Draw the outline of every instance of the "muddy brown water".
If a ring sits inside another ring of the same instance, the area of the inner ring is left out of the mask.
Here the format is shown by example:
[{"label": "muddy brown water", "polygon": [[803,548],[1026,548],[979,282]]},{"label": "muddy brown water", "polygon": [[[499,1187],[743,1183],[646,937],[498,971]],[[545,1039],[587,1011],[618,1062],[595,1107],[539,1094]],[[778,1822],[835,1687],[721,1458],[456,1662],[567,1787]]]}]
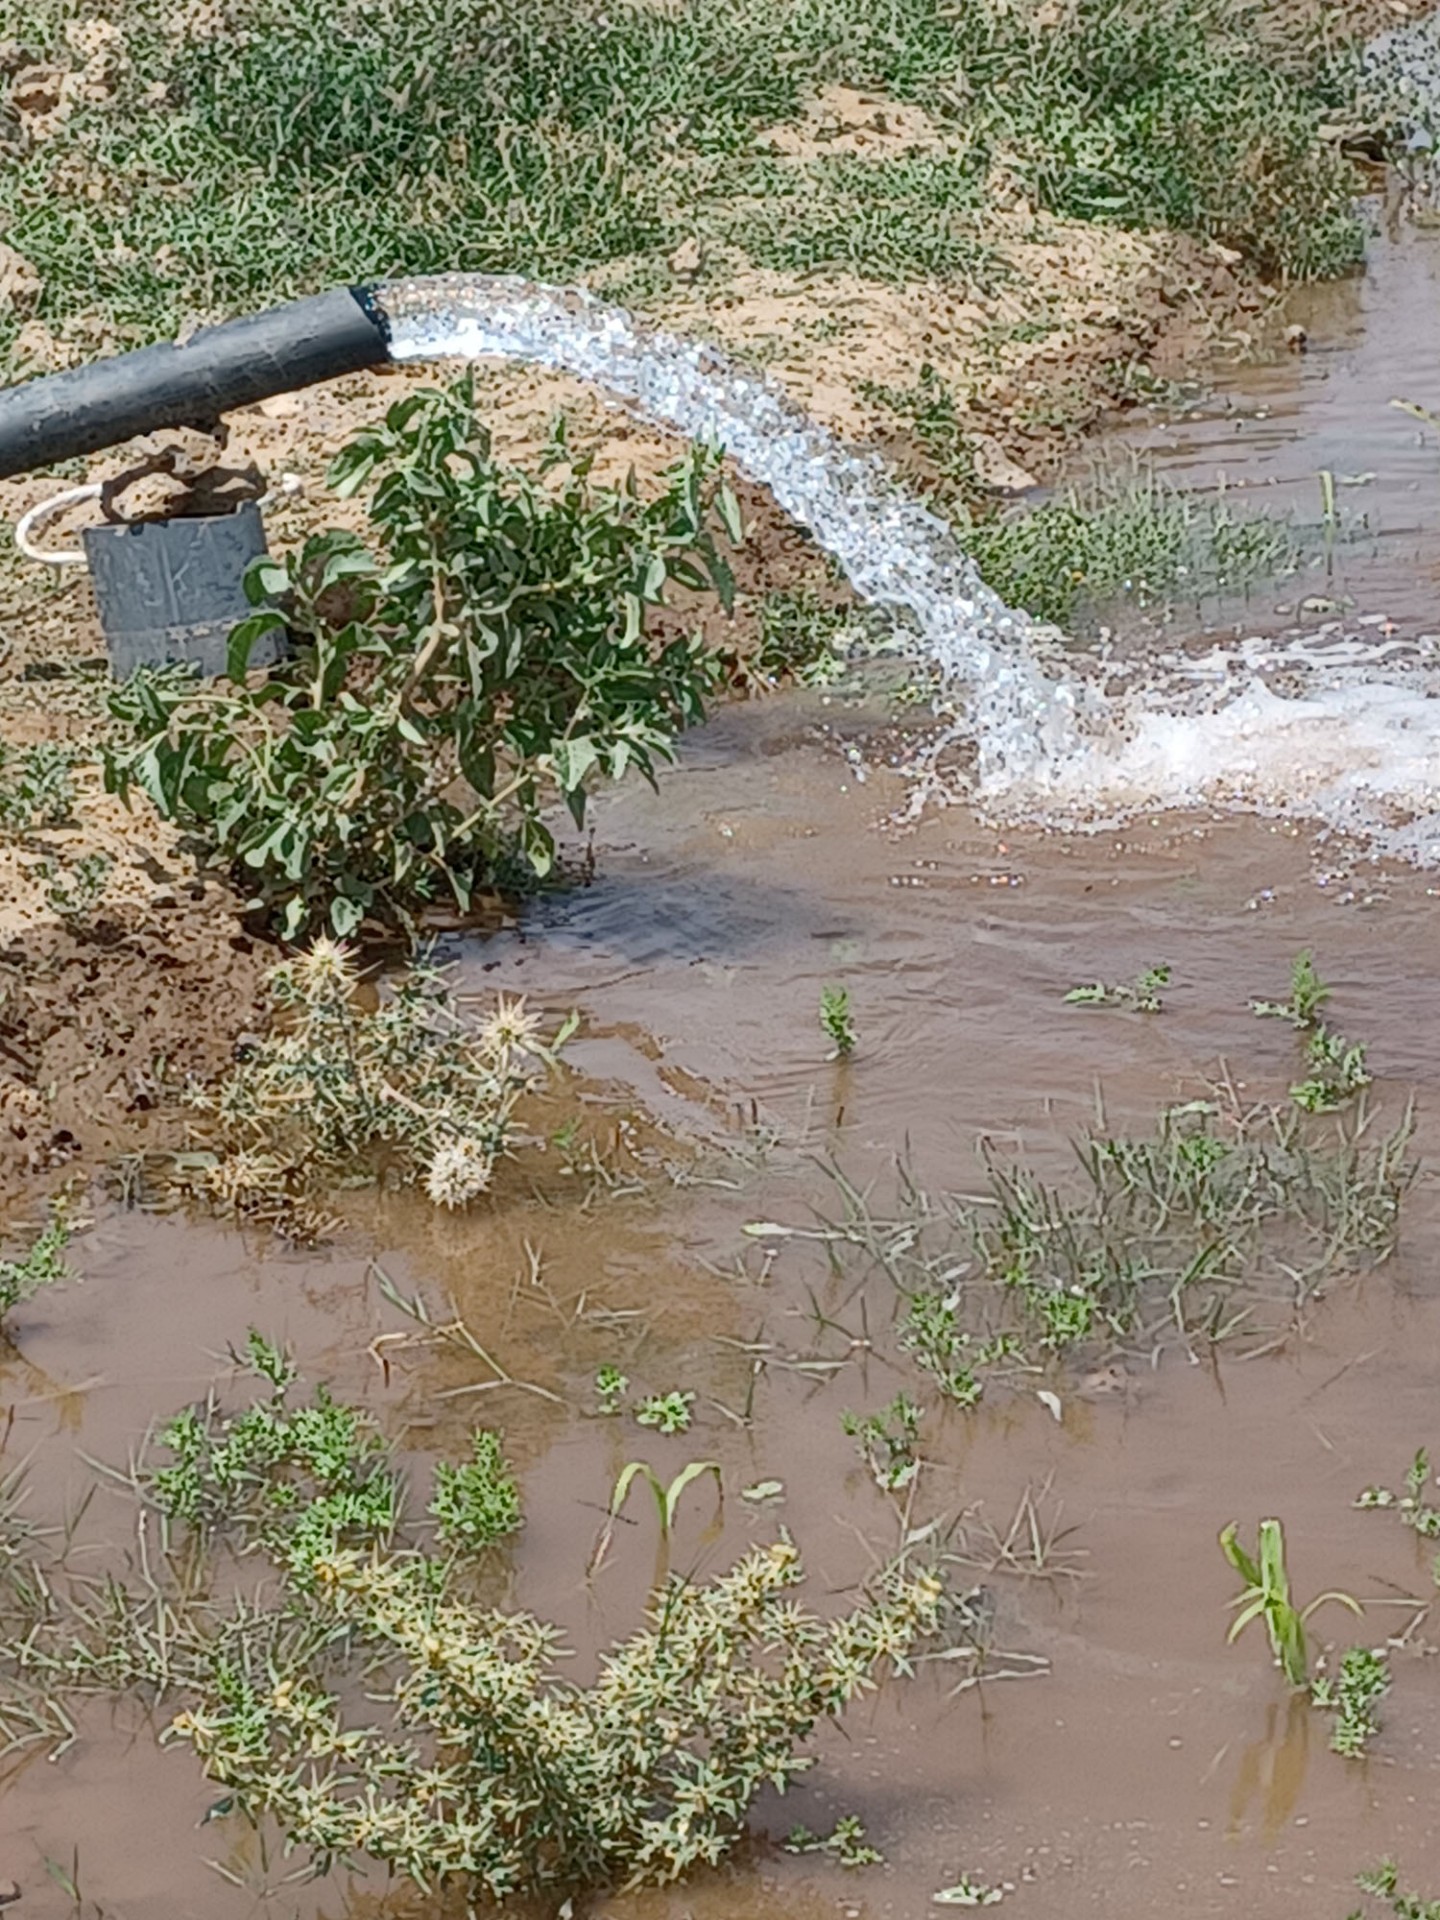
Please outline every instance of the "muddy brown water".
[{"label": "muddy brown water", "polygon": [[[85,1285],[40,1297],[13,1316],[16,1352],[0,1361],[8,1466],[28,1458],[34,1516],[77,1512],[93,1477],[83,1455],[123,1464],[155,1420],[208,1390],[251,1324],[292,1343],[309,1374],[370,1406],[401,1439],[423,1500],[427,1455],[457,1453],[473,1420],[501,1424],[522,1478],[527,1524],[511,1556],[511,1599],[561,1621],[589,1671],[598,1649],[637,1624],[657,1545],[638,1503],[593,1582],[585,1569],[618,1466],[717,1458],[728,1490],[722,1517],[698,1486],[678,1527],[672,1563],[705,1574],[784,1523],[805,1551],[814,1605],[835,1606],[896,1539],[896,1513],[860,1467],[840,1414],[878,1409],[903,1385],[927,1401],[920,1506],[1005,1528],[1028,1487],[1062,1538],[1049,1580],[976,1573],[994,1599],[994,1678],[957,1694],[955,1663],[924,1665],[817,1742],[818,1767],[785,1801],[761,1801],[753,1846],[729,1869],[676,1892],[603,1902],[617,1920],[728,1920],[781,1907],[800,1916],[917,1916],[964,1875],[1000,1887],[1017,1916],[1345,1915],[1356,1870],[1392,1853],[1417,1887],[1439,1889],[1440,1678],[1427,1552],[1390,1518],[1353,1508],[1365,1484],[1397,1484],[1418,1445],[1440,1445],[1440,1224],[1428,1179],[1410,1196],[1401,1251],[1375,1272],[1336,1282],[1297,1339],[1259,1358],[1121,1366],[1055,1382],[1062,1418],[1031,1394],[1001,1394],[971,1415],[938,1408],[886,1337],[894,1295],[829,1277],[810,1243],[747,1237],[747,1221],[803,1223],[835,1202],[825,1155],[884,1194],[900,1149],[927,1184],[973,1188],[980,1135],[1017,1139],[1055,1169],[1100,1100],[1115,1121],[1141,1124],[1166,1102],[1201,1095],[1223,1071],[1244,1096],[1280,1097],[1295,1065],[1287,1029],[1250,1016],[1249,997],[1282,993],[1296,951],[1313,948],[1345,1031],[1368,1041],[1385,1112],[1418,1099],[1418,1151],[1434,1165],[1440,1049],[1432,887],[1423,875],[1351,867],[1306,831],[1217,816],[1157,819],[1117,839],[992,833],[957,808],[896,829],[904,783],[886,768],[876,707],[810,692],[721,714],[654,793],[627,787],[598,809],[596,882],[534,908],[517,929],[450,949],[461,996],[516,990],[585,1019],[571,1055],[608,1114],[650,1115],[677,1138],[673,1175],[608,1194],[547,1160],[544,1204],[513,1187],[491,1212],[452,1221],[399,1202],[362,1208],[330,1252],[289,1255],[217,1228],[99,1203],[75,1250]],[[21,1913],[57,1920],[75,1907],[45,1863],[78,1872],[84,1913],[130,1920],[426,1913],[377,1874],[298,1885],[275,1840],[206,1814],[218,1798],[183,1750],[160,1750],[140,1715],[96,1706],[61,1759],[12,1759],[0,1796],[0,1874],[22,1884]],[[1233,1579],[1215,1544],[1221,1525],[1282,1516],[1298,1594],[1342,1587],[1368,1603],[1363,1628],[1331,1610],[1315,1625],[1342,1645],[1408,1634],[1372,1756],[1357,1765],[1328,1752],[1326,1722],[1289,1701],[1256,1630],[1226,1646]],[[378,1295],[371,1257],[438,1310],[448,1295],[515,1383],[487,1390],[477,1362],[406,1343],[412,1327]],[[638,1391],[695,1390],[695,1428],[669,1440],[590,1414],[590,1378],[602,1361],[620,1363]],[[856,1874],[778,1849],[792,1824],[818,1828],[856,1812],[888,1864]],[[1158,960],[1176,970],[1164,1013],[1154,1019],[1064,1005],[1079,981],[1128,978]],[[1267,372],[1295,430],[1324,417],[1326,330],[1312,317],[1312,356]],[[97,1566],[133,1538],[127,1501],[104,1486],[79,1519],[75,1551]],[[861,1040],[852,1062],[829,1063],[815,1013],[822,985],[847,986]],[[1385,335],[1369,289],[1324,296],[1359,303],[1349,352]],[[1373,389],[1412,371],[1397,336]],[[784,1484],[775,1505],[737,1497],[764,1479]],[[1410,556],[1392,581],[1423,604]]]}]

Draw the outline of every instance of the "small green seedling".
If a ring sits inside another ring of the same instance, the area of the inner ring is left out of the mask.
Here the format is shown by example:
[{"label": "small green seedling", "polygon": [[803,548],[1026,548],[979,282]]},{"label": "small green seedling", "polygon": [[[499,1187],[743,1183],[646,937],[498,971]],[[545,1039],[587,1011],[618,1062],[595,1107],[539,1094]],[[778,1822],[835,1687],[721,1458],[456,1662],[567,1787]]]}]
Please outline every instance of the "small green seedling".
[{"label": "small green seedling", "polygon": [[666,1435],[677,1434],[688,1430],[692,1420],[692,1408],[696,1397],[694,1392],[674,1390],[663,1395],[652,1395],[639,1402],[635,1410],[635,1417],[638,1424]]},{"label": "small green seedling", "polygon": [[77,1276],[63,1255],[72,1235],[67,1215],[58,1205],[51,1221],[39,1235],[23,1260],[0,1260],[0,1318],[45,1286],[75,1280]]},{"label": "small green seedling", "polygon": [[832,1042],[833,1050],[830,1056],[831,1060],[850,1056],[856,1046],[857,1036],[851,1016],[848,989],[827,986],[822,990],[819,1016],[821,1026]]},{"label": "small green seedling", "polygon": [[1009,1887],[991,1887],[975,1881],[968,1876],[963,1876],[958,1883],[940,1890],[931,1896],[931,1903],[940,1906],[952,1906],[966,1908],[979,1908],[1001,1903]]},{"label": "small green seedling", "polygon": [[1332,989],[1320,980],[1310,953],[1306,951],[1297,956],[1292,968],[1290,1000],[1278,1003],[1260,1000],[1251,1001],[1252,1011],[1258,1016],[1285,1019],[1298,1029],[1309,1029],[1318,1026],[1320,1009],[1332,994]]},{"label": "small green seedling", "polygon": [[615,1527],[637,1478],[648,1485],[654,1498],[660,1528],[662,1549],[667,1555],[679,1501],[691,1484],[705,1475],[713,1476],[717,1495],[717,1514],[723,1510],[723,1482],[719,1463],[707,1460],[690,1462],[679,1471],[667,1486],[647,1462],[633,1460],[623,1468],[617,1477],[604,1524],[587,1571],[591,1576],[597,1571],[608,1550]]},{"label": "small green seedling", "polygon": [[1316,1113],[1335,1112],[1349,1099],[1369,1085],[1372,1078],[1366,1067],[1365,1045],[1351,1043],[1321,1024],[1311,1027],[1306,1052],[1306,1061],[1309,1071],[1305,1079],[1291,1087],[1290,1096],[1303,1111]]},{"label": "small green seedling", "polygon": [[882,1491],[901,1492],[917,1477],[920,1463],[915,1451],[923,1410],[902,1392],[878,1414],[862,1416],[847,1412],[842,1417],[842,1429],[856,1440],[858,1450]]},{"label": "small green seedling", "polygon": [[1346,1652],[1335,1675],[1318,1674],[1311,1684],[1311,1700],[1318,1709],[1333,1712],[1336,1717],[1331,1739],[1331,1749],[1344,1757],[1363,1758],[1369,1741],[1380,1731],[1374,1708],[1390,1688],[1392,1675],[1384,1652],[1357,1646]]},{"label": "small green seedling", "polygon": [[1389,1489],[1373,1486],[1362,1491],[1355,1504],[1358,1508],[1394,1510],[1406,1526],[1425,1538],[1440,1538],[1440,1510],[1430,1504],[1422,1497],[1430,1478],[1430,1461],[1427,1449],[1420,1448],[1406,1473],[1404,1494],[1399,1496]]},{"label": "small green seedling", "polygon": [[858,1817],[851,1815],[838,1820],[831,1834],[827,1836],[816,1835],[802,1825],[794,1828],[784,1844],[786,1851],[797,1854],[826,1853],[845,1868],[854,1869],[883,1863],[884,1855],[866,1841],[864,1825]]},{"label": "small green seedling", "polygon": [[607,1364],[600,1367],[597,1371],[594,1384],[598,1402],[597,1411],[602,1415],[611,1416],[618,1415],[622,1409],[622,1403],[629,1387],[628,1377],[615,1366]]},{"label": "small green seedling", "polygon": [[1351,1596],[1337,1591],[1326,1591],[1301,1610],[1291,1601],[1282,1525],[1276,1518],[1259,1522],[1257,1557],[1253,1558],[1239,1545],[1236,1526],[1233,1522],[1220,1533],[1220,1544],[1227,1560],[1246,1583],[1246,1589],[1230,1604],[1239,1610],[1227,1637],[1231,1644],[1252,1620],[1264,1618],[1274,1657],[1292,1688],[1302,1688],[1307,1684],[1308,1660],[1306,1626],[1311,1615],[1328,1600],[1340,1603],[1358,1616],[1363,1610]]},{"label": "small green seedling", "polygon": [[1163,1011],[1162,989],[1169,984],[1172,970],[1169,965],[1160,964],[1148,968],[1128,984],[1109,984],[1098,982],[1074,987],[1063,996],[1066,1004],[1122,1007],[1132,1011],[1151,1014]]},{"label": "small green seedling", "polygon": [[[1440,1900],[1428,1901],[1399,1889],[1397,1865],[1387,1859],[1379,1867],[1357,1875],[1357,1884],[1364,1893],[1386,1901],[1398,1920],[1440,1920]],[[1366,1920],[1363,1911],[1357,1910],[1349,1916],[1349,1920]]]},{"label": "small green seedling", "polygon": [[522,1522],[518,1487],[503,1454],[500,1437],[492,1431],[479,1428],[472,1437],[472,1461],[457,1466],[442,1462],[436,1464],[434,1494],[429,1510],[437,1525],[438,1537],[444,1545],[460,1553],[475,1554],[517,1530]]}]

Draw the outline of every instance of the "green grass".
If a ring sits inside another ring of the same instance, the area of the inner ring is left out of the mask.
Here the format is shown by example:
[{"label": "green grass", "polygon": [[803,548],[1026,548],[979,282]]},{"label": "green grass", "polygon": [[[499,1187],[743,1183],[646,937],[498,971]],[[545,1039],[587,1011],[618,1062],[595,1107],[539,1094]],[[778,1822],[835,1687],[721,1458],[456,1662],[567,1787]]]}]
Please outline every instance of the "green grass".
[{"label": "green grass", "polygon": [[[1303,277],[1340,271],[1360,254],[1351,172],[1317,134],[1348,102],[1353,59],[1317,45],[1278,45],[1258,6],[1237,0],[1085,0],[1049,29],[991,0],[956,8],[938,0],[685,0],[676,8],[542,4],[499,14],[487,0],[432,0],[401,10],[370,0],[236,0],[219,22],[194,27],[173,0],[137,0],[56,128],[11,148],[0,179],[0,229],[44,280],[34,313],[85,348],[165,337],[193,315],[238,312],[330,283],[461,268],[564,277],[620,259],[657,258],[692,233],[737,244],[758,264],[909,277],[928,271],[989,285],[995,269],[977,220],[990,170],[1003,156],[1040,209],[1143,229],[1165,224],[1240,247],[1261,270]],[[781,161],[755,141],[762,128],[795,118],[806,95],[841,82],[922,105],[951,137],[947,154]],[[84,67],[66,32],[89,14],[76,0],[41,0],[26,15],[26,42],[42,59]],[[27,315],[13,311],[0,324],[4,355]]]}]

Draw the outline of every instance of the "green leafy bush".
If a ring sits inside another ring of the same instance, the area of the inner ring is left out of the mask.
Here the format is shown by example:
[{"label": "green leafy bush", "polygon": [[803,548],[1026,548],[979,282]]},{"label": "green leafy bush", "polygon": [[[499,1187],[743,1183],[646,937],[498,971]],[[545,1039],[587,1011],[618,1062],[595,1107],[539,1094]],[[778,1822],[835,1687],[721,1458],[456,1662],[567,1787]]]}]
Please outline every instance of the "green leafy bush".
[{"label": "green leafy bush", "polygon": [[348,1544],[382,1544],[391,1538],[399,1513],[400,1485],[388,1462],[389,1449],[372,1421],[360,1411],[337,1403],[320,1387],[309,1406],[291,1409],[285,1401],[296,1374],[287,1357],[251,1330],[245,1357],[247,1371],[269,1383],[270,1395],[233,1416],[220,1410],[213,1399],[177,1414],[161,1431],[158,1442],[174,1456],[173,1464],[156,1469],[148,1478],[148,1493],[165,1515],[206,1534],[224,1529],[240,1551],[265,1550],[280,1560],[292,1577],[307,1585],[314,1562]]},{"label": "green leafy bush", "polygon": [[500,1437],[492,1430],[480,1429],[473,1434],[471,1461],[457,1465],[441,1462],[436,1465],[434,1493],[430,1508],[442,1544],[456,1550],[474,1554],[517,1530],[522,1522],[518,1487],[504,1458]]},{"label": "green leafy bush", "polygon": [[[732,598],[732,578],[711,531],[712,509],[738,543],[740,518],[713,449],[693,449],[669,472],[663,493],[643,504],[632,475],[624,490],[591,489],[588,459],[571,459],[559,428],[542,458],[542,471],[568,463],[571,477],[557,493],[494,462],[469,381],[408,397],[340,453],[330,478],[342,496],[376,482],[370,506],[376,549],[338,530],[315,537],[289,562],[259,561],[246,583],[259,609],[231,638],[229,684],[198,685],[184,673],[140,674],[115,692],[111,706],[132,740],[107,752],[107,784],[126,799],[138,786],[244,888],[249,903],[291,940],[310,929],[349,934],[367,917],[408,927],[425,904],[448,897],[462,906],[515,855],[539,876],[551,868],[554,845],[541,813],[558,796],[580,824],[594,777],[620,778],[633,767],[650,779],[680,730],[698,719],[719,670],[696,636],[651,640],[645,622],[672,582]],[[294,659],[254,686],[245,680],[254,644],[287,625],[298,641]]]}]

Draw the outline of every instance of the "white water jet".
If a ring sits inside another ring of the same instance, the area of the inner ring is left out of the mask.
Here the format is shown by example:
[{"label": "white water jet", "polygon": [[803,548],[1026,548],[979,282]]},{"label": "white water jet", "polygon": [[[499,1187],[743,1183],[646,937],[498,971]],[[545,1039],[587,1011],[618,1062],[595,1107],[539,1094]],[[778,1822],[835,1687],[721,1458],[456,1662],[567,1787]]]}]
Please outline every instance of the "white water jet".
[{"label": "white water jet", "polygon": [[[649,421],[722,445],[741,473],[760,485],[837,560],[860,598],[900,613],[947,687],[941,706],[962,712],[912,770],[921,778],[956,739],[973,744],[976,768],[965,795],[993,815],[1098,830],[1152,811],[1202,805],[1319,821],[1420,866],[1440,866],[1440,692],[1432,658],[1394,668],[1383,650],[1359,642],[1348,662],[1294,634],[1280,644],[1303,691],[1273,691],[1251,643],[1223,650],[1209,697],[1194,697],[1175,677],[1100,694],[1093,663],[1076,657],[1064,674],[1046,674],[1040,653],[1056,658],[1058,634],[1005,604],[984,582],[946,524],[901,490],[879,457],[851,449],[764,381],[734,367],[713,347],[648,328],[585,291],[538,286],[517,277],[454,275],[386,283],[373,294],[389,325],[393,360],[502,358],[561,370],[592,382]],[[1371,76],[1411,125],[1440,124],[1440,18],[1439,14],[1377,41]]]},{"label": "white water jet", "polygon": [[908,614],[930,659],[966,693],[966,731],[977,749],[976,793],[983,795],[1047,780],[1079,750],[1079,688],[1047,677],[1036,658],[1034,638],[1042,629],[989,590],[945,523],[899,489],[878,457],[853,451],[765,382],[737,369],[711,347],[647,328],[583,291],[543,287],[512,277],[454,275],[386,283],[373,294],[391,329],[391,358],[400,361],[497,356],[561,370],[591,381],[636,409],[646,419],[722,445],[741,473],[767,489],[785,512],[836,558],[861,599]]}]

